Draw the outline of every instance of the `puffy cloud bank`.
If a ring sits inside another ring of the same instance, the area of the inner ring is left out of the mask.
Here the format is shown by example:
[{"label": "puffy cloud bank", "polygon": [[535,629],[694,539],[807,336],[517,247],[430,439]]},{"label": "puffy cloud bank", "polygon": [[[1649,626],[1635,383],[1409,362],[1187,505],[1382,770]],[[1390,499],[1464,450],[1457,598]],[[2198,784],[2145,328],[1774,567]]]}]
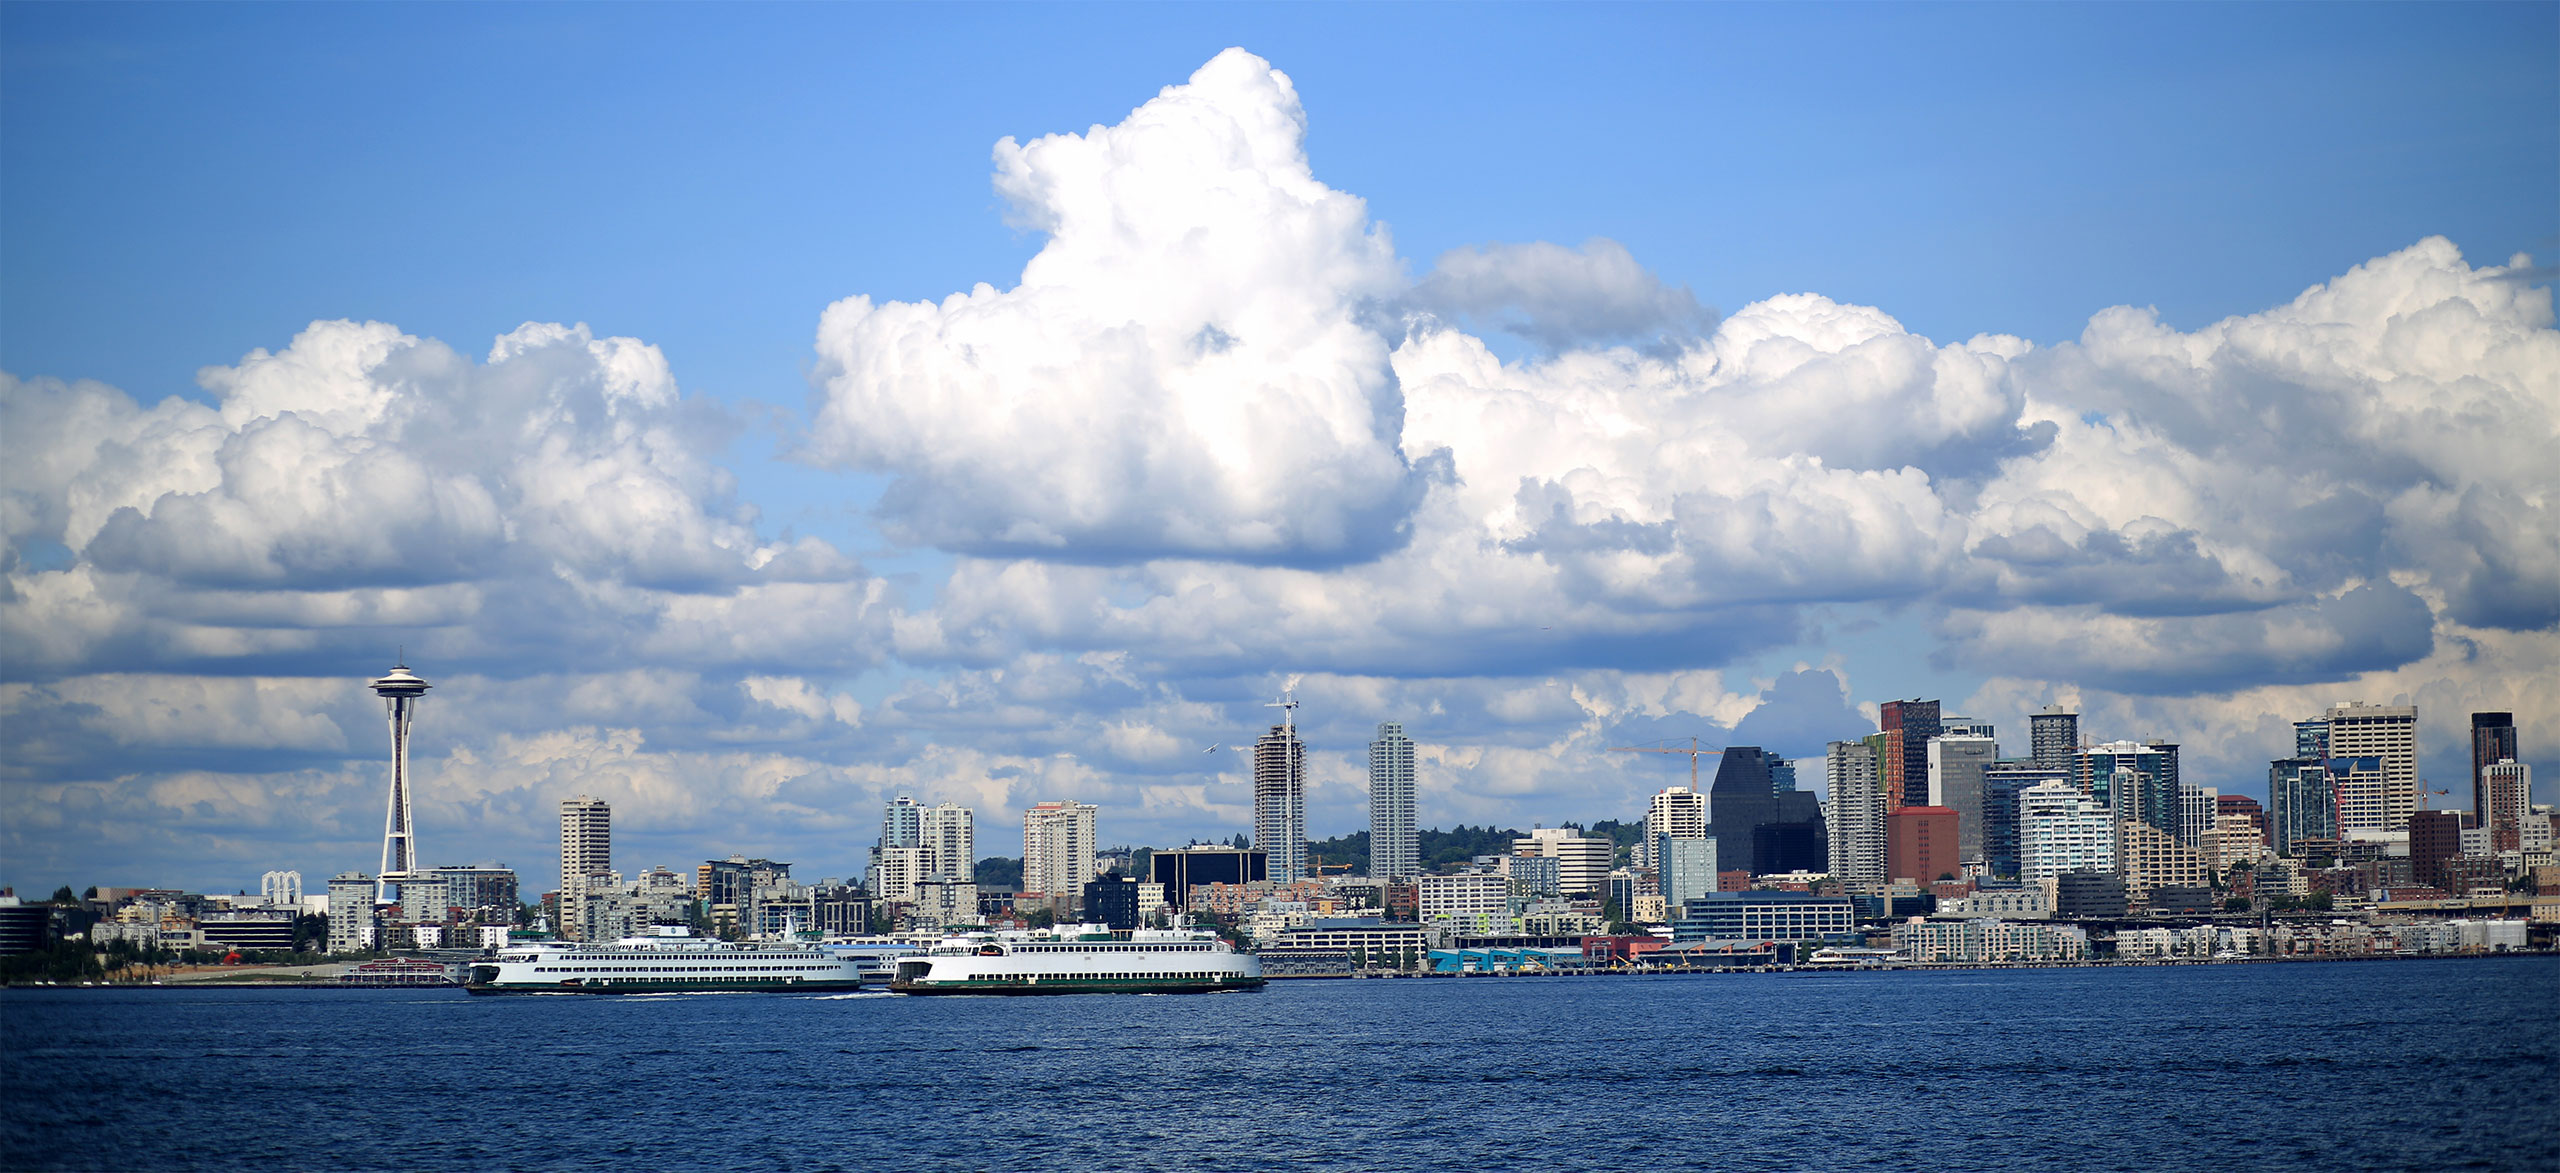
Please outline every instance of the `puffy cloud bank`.
[{"label": "puffy cloud bank", "polygon": [[[805,459],[891,477],[878,517],[890,537],[951,552],[950,573],[902,600],[827,544],[766,534],[713,456],[727,417],[684,397],[653,347],[528,324],[476,361],[383,324],[317,323],[283,350],[203,373],[209,400],[144,404],[94,383],[0,382],[5,671],[13,852],[88,818],[237,834],[212,856],[254,858],[260,793],[329,813],[343,841],[363,839],[377,721],[361,691],[312,679],[371,671],[393,641],[450,668],[449,819],[539,844],[548,802],[586,788],[685,851],[796,853],[851,865],[877,800],[902,791],[976,802],[992,852],[1016,803],[1074,795],[1114,811],[1106,838],[1168,843],[1241,826],[1243,763],[1221,746],[1251,739],[1281,678],[1305,672],[1319,835],[1356,826],[1367,722],[1401,718],[1425,744],[1426,821],[1627,817],[1662,776],[1604,747],[1694,731],[1814,754],[1876,696],[1838,657],[1863,624],[1919,630],[1943,665],[1992,682],[1958,704],[1995,719],[2056,698],[2085,705],[2093,732],[2181,737],[2199,774],[2240,789],[2292,719],[2342,696],[2420,698],[2437,748],[2466,707],[2514,709],[2527,727],[2560,728],[2560,700],[2523,684],[2560,671],[2560,544],[2550,454],[2560,450],[2560,342],[2548,289],[2430,238],[2315,285],[2287,304],[2183,332],[2130,307],[2098,313],[2075,343],[1924,339],[1882,310],[1787,292],[1715,317],[1611,241],[1460,248],[1414,279],[1360,201],[1313,176],[1299,94],[1269,63],[1232,49],[1111,126],[996,146],[996,188],[1044,243],[1016,284],[911,304],[848,297],[823,314]],[[1507,330],[1545,349],[1506,361],[1477,331]],[[1743,665],[1802,654],[1810,662],[1755,680]]]}]

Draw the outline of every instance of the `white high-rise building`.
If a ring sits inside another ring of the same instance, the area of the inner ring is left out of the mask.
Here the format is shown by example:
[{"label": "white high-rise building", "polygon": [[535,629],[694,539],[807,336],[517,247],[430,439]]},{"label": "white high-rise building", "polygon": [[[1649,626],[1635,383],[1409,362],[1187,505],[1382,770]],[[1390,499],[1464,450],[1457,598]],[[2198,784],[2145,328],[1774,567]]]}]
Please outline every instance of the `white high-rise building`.
[{"label": "white high-rise building", "polygon": [[954,803],[945,802],[919,812],[918,844],[931,853],[930,875],[959,883],[974,883],[975,851],[973,809]]},{"label": "white high-rise building", "polygon": [[2057,781],[2040,784],[2020,792],[2021,880],[2034,881],[2080,870],[2113,871],[2116,867],[2116,824],[2109,807],[2072,784]]},{"label": "white high-rise building", "polygon": [[899,795],[886,805],[884,813],[880,843],[883,848],[920,846],[922,842],[922,824],[924,807],[909,795]]},{"label": "white high-rise building", "polygon": [[1369,745],[1370,848],[1369,875],[1379,881],[1414,876],[1420,869],[1416,805],[1415,747],[1400,723],[1388,722],[1378,725],[1377,739]]},{"label": "white high-rise building", "polygon": [[565,939],[578,940],[588,919],[582,911],[589,889],[587,877],[614,875],[610,861],[610,808],[606,802],[593,796],[579,795],[563,801],[560,806],[561,832],[561,874],[559,901],[561,924],[557,927]]},{"label": "white high-rise building", "polygon": [[1251,845],[1266,852],[1269,880],[1282,885],[1294,882],[1307,876],[1305,828],[1304,747],[1294,732],[1294,698],[1279,703],[1285,719],[1256,742],[1253,757],[1254,826]]},{"label": "white high-rise building", "polygon": [[1039,803],[1024,811],[1023,896],[1080,900],[1083,886],[1095,876],[1096,816],[1098,808],[1088,803],[1068,801]]},{"label": "white high-rise building", "polygon": [[2339,837],[2344,838],[2382,839],[2405,834],[2410,815],[2419,810],[2416,743],[2417,713],[2416,706],[2380,706],[2348,701],[2331,707],[2320,719],[2327,728],[2327,756],[2334,759],[2379,758],[2381,770],[2369,780],[2353,777],[2339,789]]},{"label": "white high-rise building", "polygon": [[377,939],[378,920],[376,900],[379,891],[376,877],[349,871],[332,877],[327,888],[328,948],[333,953],[353,952],[373,948]]},{"label": "white high-rise building", "polygon": [[1646,817],[1644,841],[1639,848],[1639,865],[1659,868],[1665,866],[1660,857],[1662,840],[1666,838],[1696,840],[1708,837],[1708,797],[1687,786],[1674,785],[1659,792],[1651,799]]},{"label": "white high-rise building", "polygon": [[1854,891],[1869,892],[1886,883],[1886,825],[1887,801],[1873,745],[1866,741],[1832,741],[1825,755],[1826,796],[1824,802],[1832,876]]},{"label": "white high-rise building", "polygon": [[920,846],[891,846],[883,845],[875,853],[870,882],[872,893],[881,900],[896,903],[910,902],[914,899],[917,885],[933,874],[932,851]]},{"label": "white high-rise building", "polygon": [[2182,782],[2180,788],[2181,806],[2177,839],[2185,848],[2205,855],[2210,862],[2215,844],[2219,802],[2218,788],[2202,787]]}]

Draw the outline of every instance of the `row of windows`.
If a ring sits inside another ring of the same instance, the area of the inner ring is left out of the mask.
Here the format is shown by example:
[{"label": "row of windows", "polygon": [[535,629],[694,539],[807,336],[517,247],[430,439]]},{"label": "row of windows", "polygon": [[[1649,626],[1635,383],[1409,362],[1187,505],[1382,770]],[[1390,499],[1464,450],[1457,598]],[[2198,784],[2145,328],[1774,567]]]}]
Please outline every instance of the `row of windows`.
[{"label": "row of windows", "polygon": [[1070,945],[1020,945],[1013,948],[1014,952],[1127,952],[1138,951],[1157,952],[1180,951],[1206,951],[1214,947],[1207,944],[1080,944]]},{"label": "row of windows", "polygon": [[613,974],[636,973],[667,974],[717,974],[812,972],[833,967],[752,966],[674,967],[562,967],[538,967],[536,972],[571,974]]},{"label": "row of windows", "polygon": [[1150,972],[1003,974],[980,975],[969,980],[988,983],[1023,985],[1033,984],[1034,978],[1041,982],[1162,980],[1173,981],[1212,981],[1234,976],[1216,971]]}]

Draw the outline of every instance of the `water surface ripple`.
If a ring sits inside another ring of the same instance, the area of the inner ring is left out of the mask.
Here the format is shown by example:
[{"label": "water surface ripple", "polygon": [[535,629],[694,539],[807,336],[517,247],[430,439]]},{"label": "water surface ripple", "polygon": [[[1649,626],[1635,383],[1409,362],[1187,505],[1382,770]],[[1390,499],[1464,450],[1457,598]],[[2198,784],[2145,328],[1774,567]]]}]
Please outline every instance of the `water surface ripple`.
[{"label": "water surface ripple", "polygon": [[2201,1170],[2560,1168],[2560,959],[2515,959],[1998,972],[1285,982],[1259,993],[1193,997],[934,998],[721,996],[478,999],[446,991],[24,990],[0,994],[0,1169],[226,1170],[605,1169],[773,1170],[1549,1168]]}]

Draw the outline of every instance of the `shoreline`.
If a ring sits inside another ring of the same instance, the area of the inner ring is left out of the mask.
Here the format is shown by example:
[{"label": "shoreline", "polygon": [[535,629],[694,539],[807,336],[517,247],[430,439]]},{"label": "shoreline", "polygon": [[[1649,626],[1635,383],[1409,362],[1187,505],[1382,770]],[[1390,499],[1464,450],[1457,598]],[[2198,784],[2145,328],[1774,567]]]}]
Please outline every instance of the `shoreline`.
[{"label": "shoreline", "polygon": [[[1460,973],[1401,971],[1331,974],[1265,975],[1268,982],[1491,978],[1514,979],[1641,977],[1778,973],[1809,974],[2145,968],[2186,968],[2243,965],[2560,958],[2560,950],[2512,950],[2504,952],[2314,956],[1998,962],[1898,962],[1870,965],[1776,965],[1720,967],[1639,967],[1504,971],[1483,970]],[[344,984],[334,980],[311,980],[242,978],[237,980],[151,981],[107,981],[72,983],[25,982],[0,984],[0,990],[185,990],[192,989],[331,990],[370,993],[463,989],[458,985],[385,986]]]}]

